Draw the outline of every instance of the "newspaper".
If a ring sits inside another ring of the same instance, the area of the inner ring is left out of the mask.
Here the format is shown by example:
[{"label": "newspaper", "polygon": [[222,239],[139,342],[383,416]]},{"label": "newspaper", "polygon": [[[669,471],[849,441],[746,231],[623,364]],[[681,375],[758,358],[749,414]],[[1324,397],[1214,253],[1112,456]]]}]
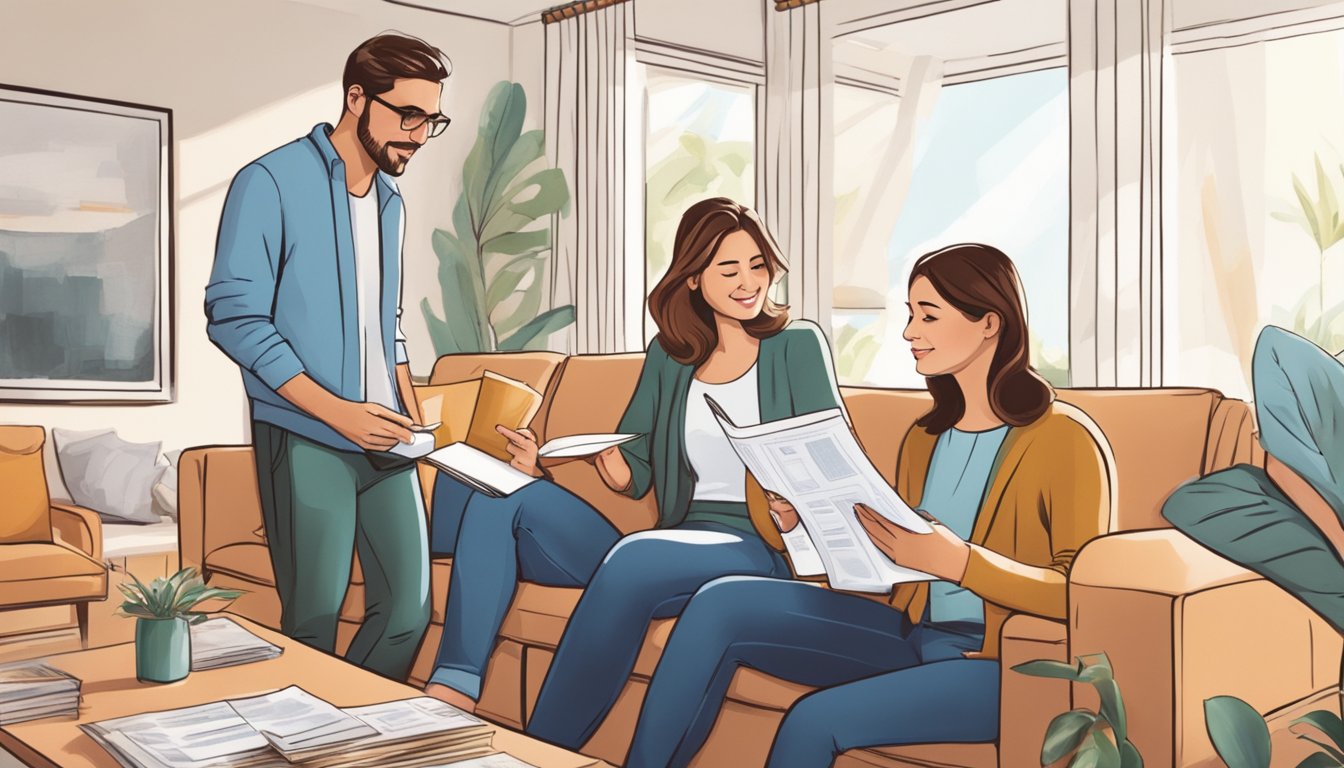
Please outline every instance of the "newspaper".
[{"label": "newspaper", "polygon": [[873,544],[854,513],[854,506],[862,502],[893,522],[916,533],[931,532],[930,526],[903,501],[873,466],[856,441],[840,408],[747,427],[737,427],[712,398],[705,398],[737,454],[761,486],[784,497],[795,507],[824,567],[831,588],[871,593],[889,593],[896,583],[934,580],[933,576],[895,564]]}]

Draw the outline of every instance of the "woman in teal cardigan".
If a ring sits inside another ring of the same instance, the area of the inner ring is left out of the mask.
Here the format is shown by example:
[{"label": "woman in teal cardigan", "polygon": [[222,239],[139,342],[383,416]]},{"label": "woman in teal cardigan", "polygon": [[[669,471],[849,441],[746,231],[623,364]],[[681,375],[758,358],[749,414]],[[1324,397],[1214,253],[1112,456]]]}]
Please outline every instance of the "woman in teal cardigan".
[{"label": "woman in teal cardigan", "polygon": [[[528,727],[540,737],[575,748],[584,743],[615,701],[633,667],[651,619],[674,616],[699,586],[722,575],[789,575],[787,564],[755,531],[746,508],[746,471],[709,412],[704,395],[711,395],[738,424],[754,424],[842,406],[825,340],[815,324],[788,321],[786,309],[767,298],[768,289],[787,270],[782,254],[753,211],[730,200],[717,198],[697,203],[684,213],[676,235],[672,265],[649,297],[650,312],[661,331],[648,348],[641,375],[617,431],[644,436],[599,455],[593,462],[606,485],[633,498],[655,493],[659,515],[656,529],[624,536],[583,499],[544,479],[502,499],[483,496],[439,473],[434,492],[431,549],[454,557],[440,651],[426,692],[470,711],[479,697],[486,666],[519,579],[560,587],[587,587],[568,624]],[[499,428],[510,440],[514,467],[538,477],[535,437],[528,431]]]}]

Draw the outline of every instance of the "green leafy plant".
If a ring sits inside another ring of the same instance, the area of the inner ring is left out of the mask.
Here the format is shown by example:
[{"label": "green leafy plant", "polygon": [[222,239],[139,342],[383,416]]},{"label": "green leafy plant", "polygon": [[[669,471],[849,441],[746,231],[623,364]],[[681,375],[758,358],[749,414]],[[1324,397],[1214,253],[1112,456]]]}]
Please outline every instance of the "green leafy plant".
[{"label": "green leafy plant", "polygon": [[[1206,729],[1213,745],[1220,758],[1230,768],[1270,768],[1272,754],[1270,734],[1264,718],[1246,702],[1234,696],[1217,696],[1204,701]],[[1326,768],[1344,766],[1344,721],[1335,713],[1325,710],[1316,710],[1292,721],[1291,726],[1307,726],[1314,731],[1306,733],[1294,731],[1296,737],[1322,748],[1297,764],[1298,768]]]},{"label": "green leafy plant", "polygon": [[[1298,206],[1297,210],[1270,214],[1275,219],[1297,224],[1312,238],[1318,250],[1318,282],[1314,289],[1306,292],[1292,311],[1292,330],[1327,349],[1337,349],[1344,344],[1344,302],[1328,308],[1325,302],[1325,269],[1328,249],[1344,239],[1344,219],[1340,204],[1341,192],[1336,190],[1336,182],[1327,175],[1319,154],[1314,154],[1316,193],[1314,198],[1302,181],[1294,173],[1291,180]],[[1340,175],[1344,180],[1344,165],[1340,165]]]},{"label": "green leafy plant", "polygon": [[1011,667],[1014,671],[1028,675],[1090,684],[1096,689],[1100,702],[1100,712],[1095,712],[1081,708],[1073,709],[1054,718],[1047,728],[1041,755],[1041,766],[1053,765],[1071,756],[1069,768],[1143,768],[1143,759],[1128,737],[1127,720],[1122,696],[1108,657],[1105,653],[1078,657],[1075,664],[1050,660],[1035,660]]},{"label": "green leafy plant", "polygon": [[242,595],[242,591],[221,589],[206,586],[195,568],[188,567],[167,578],[156,578],[147,586],[131,573],[133,585],[119,584],[118,588],[126,599],[119,608],[119,614],[128,617],[151,619],[164,619],[183,618],[194,624],[206,619],[206,615],[193,610],[199,603],[213,599],[233,600]]},{"label": "green leafy plant", "polygon": [[535,168],[544,155],[544,133],[539,130],[522,132],[527,100],[521,84],[501,80],[490,92],[483,108],[477,138],[463,165],[462,191],[452,211],[453,231],[435,230],[431,241],[439,263],[438,276],[442,291],[442,318],[433,310],[427,297],[420,304],[437,354],[544,349],[549,335],[574,323],[577,311],[573,305],[558,306],[539,314],[544,292],[544,275],[551,248],[551,229],[536,224],[558,213],[568,215],[569,192],[563,172],[554,168]]},{"label": "green leafy plant", "polygon": [[695,202],[713,196],[721,196],[741,201],[751,201],[750,193],[754,180],[750,174],[752,159],[752,144],[744,141],[721,141],[689,130],[679,136],[677,148],[662,157],[650,158],[645,190],[647,203],[646,229],[647,279],[652,282],[660,278],[670,264],[675,231],[684,210]]},{"label": "green leafy plant", "polygon": [[835,363],[838,377],[842,383],[857,384],[865,381],[881,348],[880,330],[882,323],[877,321],[859,330],[847,324],[838,329],[835,334]]}]

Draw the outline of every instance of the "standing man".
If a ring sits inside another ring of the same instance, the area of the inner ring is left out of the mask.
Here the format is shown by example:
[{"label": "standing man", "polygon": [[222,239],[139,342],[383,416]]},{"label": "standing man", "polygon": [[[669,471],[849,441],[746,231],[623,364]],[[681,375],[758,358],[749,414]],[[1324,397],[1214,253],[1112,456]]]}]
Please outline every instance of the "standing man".
[{"label": "standing man", "polygon": [[411,427],[419,418],[400,326],[401,244],[405,229],[402,201],[395,181],[417,150],[449,125],[438,104],[450,66],[441,51],[416,38],[386,33],[366,41],[350,54],[345,67],[343,112],[334,130],[328,123],[246,165],[234,178],[225,203],[205,306],[210,339],[240,366],[250,403],[257,472],[265,528],[282,610],[282,632],[327,653],[334,652],[339,613],[351,574],[352,553],[357,547],[365,581],[365,617],[345,656],[349,661],[386,676],[404,681],[429,620],[429,566],[425,520],[413,463],[387,451],[412,439]]}]

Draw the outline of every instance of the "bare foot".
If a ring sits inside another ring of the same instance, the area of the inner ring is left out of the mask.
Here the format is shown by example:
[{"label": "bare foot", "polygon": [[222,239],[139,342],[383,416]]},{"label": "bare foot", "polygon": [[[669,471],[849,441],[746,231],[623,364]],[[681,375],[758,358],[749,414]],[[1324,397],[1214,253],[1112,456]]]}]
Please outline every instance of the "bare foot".
[{"label": "bare foot", "polygon": [[445,702],[467,713],[475,713],[476,702],[460,692],[445,685],[432,683],[425,688],[425,694]]}]

